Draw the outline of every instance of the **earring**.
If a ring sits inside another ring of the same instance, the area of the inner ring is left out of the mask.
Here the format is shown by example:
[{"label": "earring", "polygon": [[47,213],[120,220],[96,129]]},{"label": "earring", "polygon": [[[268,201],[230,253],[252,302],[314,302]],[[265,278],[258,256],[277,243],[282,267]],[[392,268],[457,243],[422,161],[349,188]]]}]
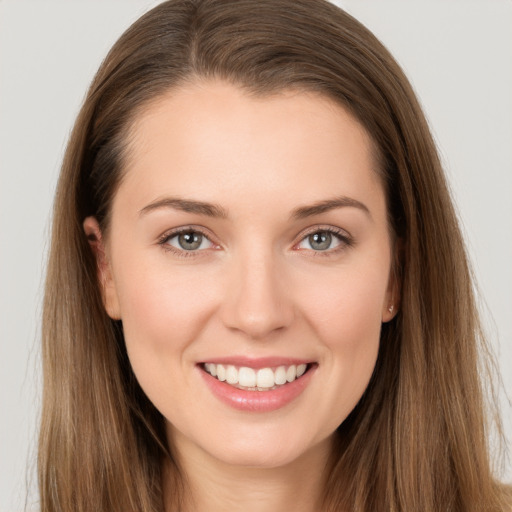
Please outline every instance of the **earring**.
[{"label": "earring", "polygon": [[394,309],[394,305],[391,305],[388,309],[389,312],[392,313]]}]

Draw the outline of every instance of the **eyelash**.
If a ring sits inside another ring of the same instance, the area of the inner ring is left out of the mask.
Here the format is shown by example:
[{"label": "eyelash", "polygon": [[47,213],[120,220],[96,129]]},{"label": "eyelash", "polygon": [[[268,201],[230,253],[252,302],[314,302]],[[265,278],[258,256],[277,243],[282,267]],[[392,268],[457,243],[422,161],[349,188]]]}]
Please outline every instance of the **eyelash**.
[{"label": "eyelash", "polygon": [[[316,226],[300,235],[300,240],[294,244],[294,248],[301,244],[308,237],[316,233],[328,233],[334,236],[340,242],[339,246],[332,249],[327,249],[323,251],[319,251],[304,249],[298,249],[298,251],[306,251],[311,252],[314,257],[327,257],[345,250],[353,246],[354,242],[353,238],[344,230],[330,226]],[[190,257],[196,257],[204,250],[181,250],[176,248],[167,242],[183,233],[197,233],[203,236],[211,243],[217,245],[212,240],[210,235],[198,226],[185,226],[165,233],[158,239],[158,243],[166,252],[171,252],[179,257],[185,258]]]},{"label": "eyelash", "polygon": [[211,239],[211,236],[207,234],[204,230],[197,226],[184,226],[171,231],[165,233],[159,238],[158,243],[166,252],[171,252],[177,256],[185,258],[190,257],[197,257],[201,251],[196,250],[194,251],[180,250],[167,243],[172,239],[181,234],[186,233],[196,233],[201,235],[213,244],[216,245]]},{"label": "eyelash", "polygon": [[[308,230],[304,233],[302,233],[299,242],[293,245],[296,247],[299,245],[310,236],[317,233],[329,233],[339,240],[339,246],[332,249],[327,249],[323,251],[319,250],[315,251],[311,249],[307,252],[311,252],[313,257],[328,257],[339,253],[353,246],[354,242],[353,238],[344,230],[331,226],[316,226],[313,228]],[[307,250],[306,248],[301,250]]]}]

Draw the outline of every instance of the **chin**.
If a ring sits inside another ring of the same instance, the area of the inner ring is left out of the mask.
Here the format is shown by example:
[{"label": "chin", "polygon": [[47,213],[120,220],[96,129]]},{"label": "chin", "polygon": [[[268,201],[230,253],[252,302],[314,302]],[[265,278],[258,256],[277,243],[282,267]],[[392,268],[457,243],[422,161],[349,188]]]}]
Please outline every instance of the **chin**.
[{"label": "chin", "polygon": [[330,447],[331,434],[320,440],[309,438],[306,430],[301,428],[287,429],[273,429],[268,427],[261,431],[254,432],[254,429],[240,429],[236,434],[228,430],[220,437],[214,439],[190,440],[194,445],[214,459],[229,466],[237,466],[241,468],[252,468],[269,469],[283,467],[309,457],[314,452],[318,452],[318,447],[323,443]]},{"label": "chin", "polygon": [[255,468],[268,469],[282,467],[292,463],[302,456],[303,452],[299,447],[284,447],[266,446],[265,448],[252,446],[248,444],[244,444],[244,446],[236,446],[226,451],[211,453],[220,461],[229,465],[250,468]]}]

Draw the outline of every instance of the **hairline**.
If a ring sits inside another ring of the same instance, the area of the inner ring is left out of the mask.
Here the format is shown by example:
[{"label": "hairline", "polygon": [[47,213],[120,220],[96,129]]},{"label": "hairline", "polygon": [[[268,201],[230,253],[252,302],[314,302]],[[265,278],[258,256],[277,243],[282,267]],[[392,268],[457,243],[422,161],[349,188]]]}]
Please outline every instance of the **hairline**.
[{"label": "hairline", "polygon": [[[182,77],[175,83],[171,84],[150,96],[134,107],[130,112],[127,119],[116,136],[121,147],[121,150],[118,163],[119,169],[118,179],[112,192],[110,200],[110,207],[101,225],[103,237],[108,239],[113,203],[129,167],[128,163],[137,146],[137,129],[139,120],[171,95],[182,90],[200,85],[209,86],[215,83],[222,83],[231,85],[253,99],[268,100],[290,92],[322,99],[330,106],[341,108],[360,126],[367,140],[371,160],[373,164],[371,168],[383,186],[386,204],[386,211],[389,217],[390,213],[387,182],[384,167],[384,160],[382,151],[375,139],[363,122],[355,113],[348,103],[343,101],[320,87],[316,87],[297,81],[286,84],[267,86],[240,80],[236,80],[220,75],[207,76],[203,73],[192,71],[187,75]],[[390,217],[388,219],[388,225],[391,239],[394,240],[395,234]]]}]

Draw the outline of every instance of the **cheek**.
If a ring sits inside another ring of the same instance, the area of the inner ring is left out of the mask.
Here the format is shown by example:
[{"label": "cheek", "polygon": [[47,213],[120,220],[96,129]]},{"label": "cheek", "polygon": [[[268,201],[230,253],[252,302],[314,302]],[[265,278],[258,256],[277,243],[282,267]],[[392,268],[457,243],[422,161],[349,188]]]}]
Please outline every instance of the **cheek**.
[{"label": "cheek", "polygon": [[[117,284],[126,348],[132,369],[140,386],[158,410],[164,411],[168,418],[185,418],[192,414],[188,402],[175,397],[187,397],[187,390],[190,385],[191,348],[211,315],[213,301],[207,294],[201,292],[201,284],[208,285],[208,279],[203,275],[201,279],[188,273],[174,269],[170,272],[168,265],[154,261],[145,268],[136,262],[119,270]],[[209,290],[210,286],[205,286],[205,290]]]},{"label": "cheek", "polygon": [[333,367],[332,375],[336,378],[343,380],[345,388],[354,388],[356,394],[363,392],[373,371],[377,356],[379,346],[381,327],[381,302],[369,290],[349,288],[346,294],[331,297],[330,305],[319,314],[318,329],[321,333],[321,338],[332,356],[331,360]]},{"label": "cheek", "polygon": [[307,316],[311,324],[315,325],[315,329],[321,333],[321,337],[328,344],[334,347],[340,344],[349,346],[354,343],[354,350],[367,342],[378,342],[382,318],[382,309],[385,301],[387,289],[387,266],[380,271],[374,267],[369,266],[361,269],[346,268],[336,272],[331,272],[323,281],[322,286],[314,286],[315,282],[307,283],[300,296],[304,297],[303,302],[303,310],[308,312]]},{"label": "cheek", "polygon": [[131,361],[141,367],[145,364],[159,365],[168,368],[170,364],[179,364],[178,356],[196,339],[202,326],[211,313],[213,301],[204,291],[210,288],[206,279],[200,280],[190,274],[174,270],[170,271],[169,266],[155,261],[145,267],[135,264],[127,266],[118,273],[117,286],[126,345]]},{"label": "cheek", "polygon": [[348,415],[356,405],[367,387],[375,366],[378,354],[382,321],[382,306],[385,299],[387,286],[387,272],[369,271],[357,271],[352,268],[349,273],[341,271],[336,275],[332,274],[321,290],[317,287],[310,287],[307,303],[303,302],[303,310],[308,311],[307,316],[309,325],[315,332],[322,345],[323,356],[320,367],[325,384],[321,407],[327,412],[335,409],[338,413],[332,417],[332,428],[336,428]]}]

